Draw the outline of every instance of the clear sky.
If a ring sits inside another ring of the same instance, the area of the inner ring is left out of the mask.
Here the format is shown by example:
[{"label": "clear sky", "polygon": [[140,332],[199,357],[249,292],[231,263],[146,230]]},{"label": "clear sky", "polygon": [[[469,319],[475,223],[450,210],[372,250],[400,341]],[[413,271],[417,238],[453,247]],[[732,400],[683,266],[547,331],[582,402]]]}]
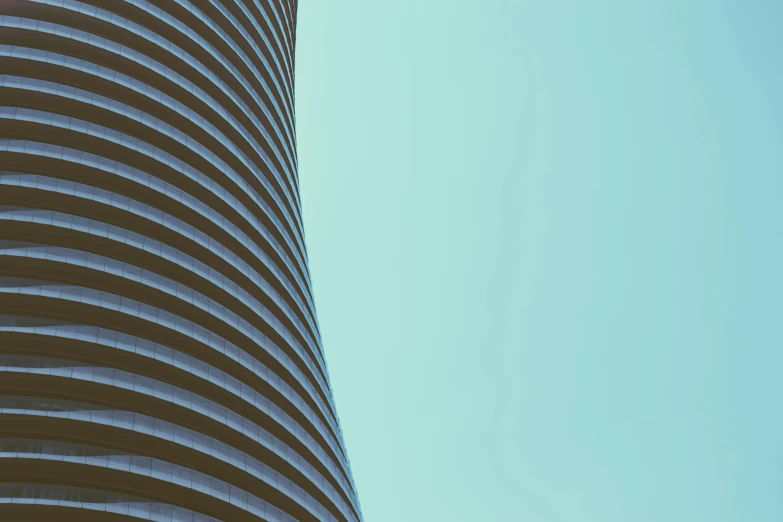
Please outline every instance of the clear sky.
[{"label": "clear sky", "polygon": [[300,0],[297,60],[297,114],[301,186],[312,273],[331,377],[367,522],[780,522],[783,518],[783,50],[783,3],[778,0]]}]

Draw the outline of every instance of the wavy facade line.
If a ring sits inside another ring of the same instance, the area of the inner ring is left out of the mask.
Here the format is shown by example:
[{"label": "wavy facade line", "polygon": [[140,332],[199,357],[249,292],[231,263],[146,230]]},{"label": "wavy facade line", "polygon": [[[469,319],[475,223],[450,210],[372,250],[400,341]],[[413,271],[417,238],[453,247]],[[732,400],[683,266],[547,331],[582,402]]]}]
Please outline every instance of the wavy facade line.
[{"label": "wavy facade line", "polygon": [[312,293],[298,187],[294,102],[295,0],[3,0],[0,4],[0,520],[295,521],[363,522],[331,390]]}]

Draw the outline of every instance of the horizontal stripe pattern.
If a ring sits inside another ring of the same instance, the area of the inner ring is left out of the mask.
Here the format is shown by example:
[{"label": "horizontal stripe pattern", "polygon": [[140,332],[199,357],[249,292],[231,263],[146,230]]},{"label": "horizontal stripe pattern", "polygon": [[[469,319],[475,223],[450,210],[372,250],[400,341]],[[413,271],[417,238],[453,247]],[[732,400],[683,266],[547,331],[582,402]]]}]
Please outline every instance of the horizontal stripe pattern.
[{"label": "horizontal stripe pattern", "polygon": [[180,521],[363,522],[328,375],[312,291],[298,189],[294,96],[295,3],[287,0],[6,0],[0,4],[0,519],[49,520],[55,519]]}]

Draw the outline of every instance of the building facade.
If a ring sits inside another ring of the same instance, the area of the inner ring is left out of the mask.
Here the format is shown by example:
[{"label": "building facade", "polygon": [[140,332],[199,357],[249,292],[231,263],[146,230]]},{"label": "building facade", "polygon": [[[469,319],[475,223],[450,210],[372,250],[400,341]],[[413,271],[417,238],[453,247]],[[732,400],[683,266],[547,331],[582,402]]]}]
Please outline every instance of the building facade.
[{"label": "building facade", "polygon": [[0,0],[0,520],[301,521],[361,522],[362,518],[328,378],[312,294],[298,188],[294,103],[295,0]]}]

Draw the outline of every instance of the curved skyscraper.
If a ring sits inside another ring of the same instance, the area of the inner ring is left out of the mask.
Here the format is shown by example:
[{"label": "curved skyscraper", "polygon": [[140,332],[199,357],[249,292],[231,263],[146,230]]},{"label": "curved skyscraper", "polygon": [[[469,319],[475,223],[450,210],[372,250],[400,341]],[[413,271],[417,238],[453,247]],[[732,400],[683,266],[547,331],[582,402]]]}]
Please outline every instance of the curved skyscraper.
[{"label": "curved skyscraper", "polygon": [[0,520],[300,521],[358,522],[362,519],[328,379],[312,295],[299,200],[294,122],[294,55],[297,0],[0,0]]}]

